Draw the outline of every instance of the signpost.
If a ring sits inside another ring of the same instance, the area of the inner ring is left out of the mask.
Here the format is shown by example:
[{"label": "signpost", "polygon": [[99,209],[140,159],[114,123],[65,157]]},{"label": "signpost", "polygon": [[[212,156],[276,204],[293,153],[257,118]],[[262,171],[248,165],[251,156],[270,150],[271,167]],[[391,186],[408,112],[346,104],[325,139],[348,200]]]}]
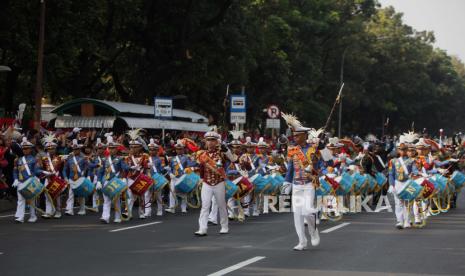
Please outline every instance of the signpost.
[{"label": "signpost", "polygon": [[279,108],[275,105],[270,105],[266,110],[268,117],[266,121],[266,128],[267,128],[271,129],[272,133],[272,137],[276,136],[275,135],[275,131],[277,128],[279,133],[280,125],[280,112]]},{"label": "signpost", "polygon": [[[154,97],[154,112],[155,118],[162,119],[160,120],[168,119],[166,118],[171,119],[173,116],[173,102],[172,98],[166,97]],[[162,123],[162,141],[164,147],[165,145],[165,125],[163,121]]]},{"label": "signpost", "polygon": [[244,95],[231,95],[230,103],[230,123],[233,124],[245,124],[246,122],[246,96]]}]

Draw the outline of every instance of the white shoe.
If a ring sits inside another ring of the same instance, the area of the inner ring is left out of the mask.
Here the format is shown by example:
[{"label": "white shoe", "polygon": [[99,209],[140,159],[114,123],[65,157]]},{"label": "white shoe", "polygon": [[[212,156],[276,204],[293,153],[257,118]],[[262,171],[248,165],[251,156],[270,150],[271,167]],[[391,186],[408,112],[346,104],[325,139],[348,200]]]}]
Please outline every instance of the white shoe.
[{"label": "white shoe", "polygon": [[254,217],[258,217],[260,215],[259,212],[255,212],[254,210],[253,215]]},{"label": "white shoe", "polygon": [[403,228],[407,229],[410,228],[411,228],[411,224],[409,223],[404,223]]},{"label": "white shoe", "polygon": [[51,216],[53,215],[49,214],[45,213],[47,214],[42,214],[42,216],[41,217],[45,219],[49,219],[53,217]]},{"label": "white shoe", "polygon": [[293,250],[298,251],[302,251],[308,248],[306,247],[308,246],[299,243],[298,245],[293,248]]},{"label": "white shoe", "polygon": [[175,209],[173,208],[166,208],[165,211],[166,212],[173,214],[175,214]]},{"label": "white shoe", "polygon": [[100,218],[100,220],[102,223],[109,224],[109,220],[102,218]]},{"label": "white shoe", "polygon": [[312,247],[313,245],[314,247],[319,245],[320,243],[320,238],[318,228],[317,228],[313,231],[309,231],[310,233]]},{"label": "white shoe", "polygon": [[67,212],[69,211],[65,212],[65,215],[70,216],[74,216],[74,213],[72,212]]},{"label": "white shoe", "polygon": [[207,235],[206,231],[199,230],[193,234],[197,235],[195,236],[206,236]]},{"label": "white shoe", "polygon": [[57,219],[61,218],[62,215],[61,212],[56,212],[54,216],[53,217]]},{"label": "white shoe", "polygon": [[86,211],[84,210],[80,210],[78,213],[78,215],[82,216],[85,215],[86,215]]},{"label": "white shoe", "polygon": [[229,233],[229,229],[225,228],[221,228],[220,232],[218,233],[223,234],[228,234]]},{"label": "white shoe", "polygon": [[29,218],[28,222],[31,223],[35,223],[37,221],[37,217],[32,217],[30,218]]},{"label": "white shoe", "polygon": [[403,225],[404,224],[400,222],[396,224],[396,228],[399,229],[399,230],[404,228]]},{"label": "white shoe", "polygon": [[141,219],[145,219],[147,217],[144,215],[140,215],[139,218]]},{"label": "white shoe", "polygon": [[162,216],[163,214],[164,213],[160,210],[158,211],[157,212],[157,216]]},{"label": "white shoe", "polygon": [[121,223],[122,220],[120,219],[114,219],[114,221],[112,222],[117,223]]},{"label": "white shoe", "polygon": [[24,219],[17,218],[16,217],[15,222],[20,223],[24,223]]},{"label": "white shoe", "polygon": [[187,213],[187,210],[182,210],[182,213]]},{"label": "white shoe", "polygon": [[250,213],[248,209],[247,211],[244,211],[244,215],[247,217],[250,217]]}]

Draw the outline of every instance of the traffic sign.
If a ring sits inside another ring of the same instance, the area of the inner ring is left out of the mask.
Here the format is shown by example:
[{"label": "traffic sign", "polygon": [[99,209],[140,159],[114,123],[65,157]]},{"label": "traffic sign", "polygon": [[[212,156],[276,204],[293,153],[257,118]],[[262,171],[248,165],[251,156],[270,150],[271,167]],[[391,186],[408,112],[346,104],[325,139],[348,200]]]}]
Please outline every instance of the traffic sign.
[{"label": "traffic sign", "polygon": [[280,119],[267,119],[266,122],[266,128],[276,129],[280,129]]},{"label": "traffic sign", "polygon": [[280,114],[280,112],[279,108],[275,105],[270,105],[267,110],[268,117],[272,119],[276,119],[279,118]]},{"label": "traffic sign", "polygon": [[166,97],[154,97],[155,115],[156,118],[172,118],[173,102],[172,98]]}]

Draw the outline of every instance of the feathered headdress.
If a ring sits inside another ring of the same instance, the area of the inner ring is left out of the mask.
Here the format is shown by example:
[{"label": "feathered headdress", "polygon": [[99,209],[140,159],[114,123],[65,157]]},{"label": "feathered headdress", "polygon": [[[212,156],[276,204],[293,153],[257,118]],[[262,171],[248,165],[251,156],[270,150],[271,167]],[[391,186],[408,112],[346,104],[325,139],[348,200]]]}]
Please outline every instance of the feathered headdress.
[{"label": "feathered headdress", "polygon": [[33,144],[32,143],[28,141],[27,137],[23,137],[22,140],[21,144],[20,144],[22,148],[28,148],[33,147]]},{"label": "feathered headdress", "polygon": [[263,137],[260,137],[258,142],[257,145],[259,148],[268,147],[268,145],[265,141]]},{"label": "feathered headdress", "polygon": [[139,142],[140,134],[140,133],[142,129],[138,128],[138,129],[129,130],[127,133],[127,134],[130,138],[131,139],[129,144],[132,145],[142,145],[140,141]]},{"label": "feathered headdress", "polygon": [[42,140],[43,144],[45,148],[55,147],[57,146],[56,142],[56,138],[54,134],[52,133],[48,133],[46,134],[45,134]]},{"label": "feathered headdress", "polygon": [[408,132],[403,134],[401,137],[403,136],[403,139],[404,143],[412,144],[416,142],[419,139],[419,135],[413,132],[414,131],[410,131]]},{"label": "feathered headdress", "polygon": [[320,135],[324,132],[324,128],[321,128],[317,130],[313,128],[311,128],[308,132],[308,137],[307,142],[310,143],[318,143],[320,139]]},{"label": "feathered headdress", "polygon": [[310,128],[304,127],[302,125],[295,115],[291,114],[281,113],[282,118],[286,121],[286,123],[290,129],[294,132],[305,132],[310,130]]}]

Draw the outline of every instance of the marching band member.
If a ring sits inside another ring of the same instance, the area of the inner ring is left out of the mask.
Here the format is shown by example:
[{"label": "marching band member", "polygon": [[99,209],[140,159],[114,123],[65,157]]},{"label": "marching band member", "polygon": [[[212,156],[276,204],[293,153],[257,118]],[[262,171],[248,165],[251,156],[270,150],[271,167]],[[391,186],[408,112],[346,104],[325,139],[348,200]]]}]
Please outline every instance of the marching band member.
[{"label": "marching band member", "polygon": [[[129,143],[130,149],[129,157],[128,155],[125,159],[125,162],[129,168],[127,178],[128,188],[128,217],[132,218],[132,212],[135,201],[137,199],[130,188],[134,183],[137,178],[143,171],[147,166],[148,155],[142,152],[142,145],[139,139],[139,135],[140,129],[132,130],[127,132],[131,139]],[[145,203],[140,200],[138,209],[139,219],[145,219]]]},{"label": "marching band member", "polygon": [[[71,184],[76,181],[80,178],[86,176],[86,174],[88,163],[84,155],[81,151],[82,145],[78,144],[78,142],[75,138],[72,142],[72,149],[74,151],[70,154],[65,162],[62,173],[66,181],[70,184],[69,188],[68,197],[66,204],[66,209],[65,214],[71,216],[75,215],[73,210],[75,201],[74,194]],[[85,198],[78,198],[80,208],[77,215],[86,215],[85,204]]]},{"label": "marching band member", "polygon": [[[255,161],[256,173],[261,174],[259,175],[265,176],[269,175],[269,171],[267,170],[268,166],[272,161],[271,157],[269,157],[267,151],[269,147],[267,143],[265,142],[263,137],[260,137],[257,146],[259,153],[255,157]],[[260,216],[260,204],[263,203],[263,198],[264,198],[262,194],[255,194],[252,200],[252,205],[251,205],[253,216]]]},{"label": "marching band member", "polygon": [[[47,153],[41,159],[41,166],[44,171],[46,175],[44,184],[46,187],[51,179],[52,175],[59,177],[63,168],[63,161],[61,156],[57,155],[56,149],[57,145],[55,142],[55,137],[52,133],[52,135],[46,135],[43,140],[44,140],[44,147]],[[52,216],[55,218],[61,218],[61,207],[62,195],[59,195],[56,200],[55,205],[52,199],[47,196],[45,198],[46,207],[45,212],[42,216],[44,218],[51,218]]]},{"label": "marching band member", "polygon": [[307,248],[307,238],[305,232],[305,225],[304,219],[307,219],[309,232],[312,246],[316,246],[320,244],[320,239],[316,222],[317,210],[314,205],[315,193],[315,188],[312,182],[314,176],[312,174],[312,160],[308,157],[307,153],[311,147],[307,142],[307,132],[311,129],[303,127],[295,116],[282,113],[283,118],[292,131],[296,145],[288,148],[288,170],[286,176],[286,184],[292,183],[292,205],[294,216],[294,224],[300,242],[294,248],[294,250],[301,251]]},{"label": "marching band member", "polygon": [[[100,173],[100,180],[97,184],[97,189],[100,190],[109,184],[110,180],[116,177],[120,178],[121,180],[126,181],[124,177],[128,169],[127,165],[119,154],[119,149],[118,151],[119,144],[113,141],[111,134],[106,134],[107,140],[107,147],[109,150],[109,155],[104,161],[104,165]],[[110,219],[111,207],[112,199],[105,194],[103,194],[104,201],[102,213],[101,221],[108,224]],[[121,202],[120,198],[115,200],[114,213],[114,223],[121,223]]]},{"label": "marching band member", "polygon": [[[254,164],[254,160],[256,159],[255,153],[255,149],[256,145],[252,140],[251,137],[246,137],[246,141],[243,145],[245,151],[242,155],[239,160],[240,165],[242,169],[243,170],[247,172],[249,177],[253,176],[255,172],[256,168]],[[244,214],[246,217],[250,216],[250,209],[251,199],[253,195],[250,192],[248,195],[244,196],[243,200],[244,210]]]},{"label": "marching band member", "polygon": [[[175,149],[176,153],[175,156],[171,157],[170,164],[170,177],[171,179],[170,184],[169,207],[165,211],[173,214],[175,213],[176,201],[175,184],[180,177],[189,170],[189,167],[195,167],[196,163],[190,159],[188,155],[185,152],[185,146],[181,140],[178,140],[175,145]],[[187,213],[187,202],[185,198],[181,198],[181,207],[182,213]]]},{"label": "marching band member", "polygon": [[[92,180],[95,185],[100,181],[99,176],[100,172],[104,166],[106,157],[105,156],[105,151],[106,147],[104,143],[102,143],[101,138],[97,138],[95,146],[97,150],[95,155],[93,157],[89,165],[89,170],[93,170],[92,175],[93,173],[94,177]],[[100,196],[99,191],[95,190],[92,196],[92,209],[99,211],[98,210],[99,206],[98,201],[99,203]]]},{"label": "marching band member", "polygon": [[199,219],[199,230],[194,234],[198,236],[207,236],[208,218],[212,200],[214,196],[219,209],[221,229],[219,234],[226,234],[229,232],[228,223],[228,216],[225,195],[225,182],[226,176],[225,169],[226,161],[234,162],[237,160],[237,156],[233,155],[229,149],[223,144],[219,145],[221,139],[221,135],[217,133],[215,129],[205,133],[204,137],[206,141],[206,150],[201,150],[196,153],[196,158],[200,166],[200,173],[203,180],[201,194],[202,206]]},{"label": "marching band member", "polygon": [[400,137],[400,140],[398,146],[398,151],[399,157],[392,159],[389,165],[389,192],[394,195],[395,205],[395,211],[397,222],[396,226],[398,229],[411,228],[408,206],[408,203],[398,197],[398,193],[400,193],[405,186],[410,177],[411,174],[417,174],[417,168],[413,159],[409,158],[408,153],[408,143],[412,143],[416,136],[412,133],[407,133]]},{"label": "marching band member", "polygon": [[[156,173],[165,174],[166,172],[164,159],[159,157],[159,145],[155,143],[154,139],[150,139],[150,143],[148,144],[149,152],[149,158],[147,163],[148,167],[148,174],[151,176]],[[157,211],[157,216],[163,216],[163,210],[162,191],[156,193]],[[152,207],[151,205],[145,209],[145,216],[150,218],[152,211]],[[148,190],[145,196],[145,202],[149,202],[151,198],[150,197],[151,193]]]},{"label": "marching band member", "polygon": [[[27,181],[31,178],[38,176],[42,171],[39,167],[36,159],[32,154],[32,150],[34,145],[28,141],[26,137],[23,137],[20,147],[21,147],[23,156],[15,159],[14,166],[13,175],[14,181],[12,187],[19,189],[19,184],[20,185]],[[18,189],[17,194],[17,207],[15,215],[15,221],[19,223],[23,223],[25,214],[26,204],[30,206],[30,217],[28,222],[33,223],[37,221],[37,218],[35,208],[35,198],[28,203]]]}]

